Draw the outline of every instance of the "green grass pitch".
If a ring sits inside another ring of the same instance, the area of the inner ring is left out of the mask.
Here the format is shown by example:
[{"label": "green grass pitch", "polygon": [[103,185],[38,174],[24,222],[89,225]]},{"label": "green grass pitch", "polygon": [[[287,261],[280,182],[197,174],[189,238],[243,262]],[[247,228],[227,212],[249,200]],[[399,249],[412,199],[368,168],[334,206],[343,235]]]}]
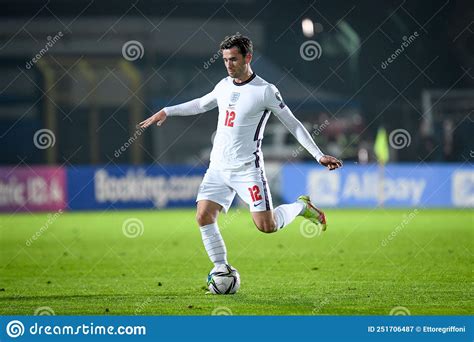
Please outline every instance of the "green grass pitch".
[{"label": "green grass pitch", "polygon": [[[246,209],[235,209],[219,218],[220,227],[227,245],[229,262],[240,271],[242,284],[237,295],[220,296],[205,294],[205,280],[211,265],[205,252],[192,210],[139,211],[64,213],[48,219],[47,214],[0,214],[0,315],[32,315],[37,310],[51,310],[57,315],[201,315],[222,314],[247,315],[388,315],[391,310],[414,315],[468,315],[474,313],[473,288],[473,213],[467,210],[391,210],[327,210],[328,230],[319,236],[308,238],[301,233],[302,218],[298,218],[289,226],[274,234],[265,234],[256,230]],[[129,218],[138,218],[143,224],[143,234],[131,239],[122,232],[123,223]],[[26,242],[37,233],[37,238],[27,246]]]}]

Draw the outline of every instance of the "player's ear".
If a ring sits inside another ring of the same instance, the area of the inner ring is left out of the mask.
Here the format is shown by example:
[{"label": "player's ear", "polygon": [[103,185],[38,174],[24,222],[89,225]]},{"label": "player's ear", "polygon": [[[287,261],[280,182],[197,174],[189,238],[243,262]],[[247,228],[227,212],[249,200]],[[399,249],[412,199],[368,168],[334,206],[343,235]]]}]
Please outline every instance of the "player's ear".
[{"label": "player's ear", "polygon": [[247,54],[245,57],[245,63],[248,64],[251,62],[252,58],[252,54],[248,53]]}]

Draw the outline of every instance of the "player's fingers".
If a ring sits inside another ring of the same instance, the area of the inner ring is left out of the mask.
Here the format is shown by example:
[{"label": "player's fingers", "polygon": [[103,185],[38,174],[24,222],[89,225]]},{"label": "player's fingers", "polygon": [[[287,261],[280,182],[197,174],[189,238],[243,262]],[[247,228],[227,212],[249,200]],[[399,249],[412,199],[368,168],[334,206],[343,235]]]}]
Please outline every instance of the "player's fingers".
[{"label": "player's fingers", "polygon": [[333,164],[334,169],[338,168],[342,166],[342,162],[339,160],[335,158],[331,161],[332,166]]}]

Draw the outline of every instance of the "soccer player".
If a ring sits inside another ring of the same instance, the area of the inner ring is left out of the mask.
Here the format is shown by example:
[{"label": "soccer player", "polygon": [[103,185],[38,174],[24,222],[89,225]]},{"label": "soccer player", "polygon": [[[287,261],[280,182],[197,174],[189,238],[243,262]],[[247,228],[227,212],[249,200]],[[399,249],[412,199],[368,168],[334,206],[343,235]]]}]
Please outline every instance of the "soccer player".
[{"label": "soccer player", "polygon": [[228,265],[226,248],[217,224],[217,217],[221,210],[227,212],[236,194],[249,205],[253,220],[257,228],[264,233],[273,233],[288,225],[299,215],[321,226],[322,231],[326,229],[326,219],[324,213],[313,204],[308,196],[301,196],[293,203],[281,205],[273,209],[272,200],[264,169],[264,163],[261,147],[265,125],[272,112],[296,138],[301,145],[322,165],[332,170],[342,167],[342,162],[335,157],[324,155],[312,139],[310,134],[285,104],[277,88],[255,74],[250,65],[253,52],[253,44],[248,37],[237,34],[225,38],[220,45],[225,66],[229,76],[221,80],[210,93],[188,102],[164,108],[139,124],[143,129],[155,123],[160,127],[169,116],[184,116],[200,114],[218,106],[219,112],[217,128],[211,153],[209,167],[200,186],[197,197],[197,219],[205,248],[210,259],[216,267],[223,264]]}]

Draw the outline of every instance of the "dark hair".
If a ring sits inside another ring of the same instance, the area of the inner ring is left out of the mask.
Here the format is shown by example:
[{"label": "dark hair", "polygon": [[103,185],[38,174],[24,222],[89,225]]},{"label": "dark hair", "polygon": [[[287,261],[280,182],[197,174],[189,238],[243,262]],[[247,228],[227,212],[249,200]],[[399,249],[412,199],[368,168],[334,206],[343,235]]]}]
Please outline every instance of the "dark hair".
[{"label": "dark hair", "polygon": [[236,34],[230,36],[226,36],[222,42],[220,44],[220,50],[229,49],[234,48],[232,47],[237,47],[240,53],[245,57],[248,53],[253,54],[253,43],[248,37],[244,36],[237,32]]}]

